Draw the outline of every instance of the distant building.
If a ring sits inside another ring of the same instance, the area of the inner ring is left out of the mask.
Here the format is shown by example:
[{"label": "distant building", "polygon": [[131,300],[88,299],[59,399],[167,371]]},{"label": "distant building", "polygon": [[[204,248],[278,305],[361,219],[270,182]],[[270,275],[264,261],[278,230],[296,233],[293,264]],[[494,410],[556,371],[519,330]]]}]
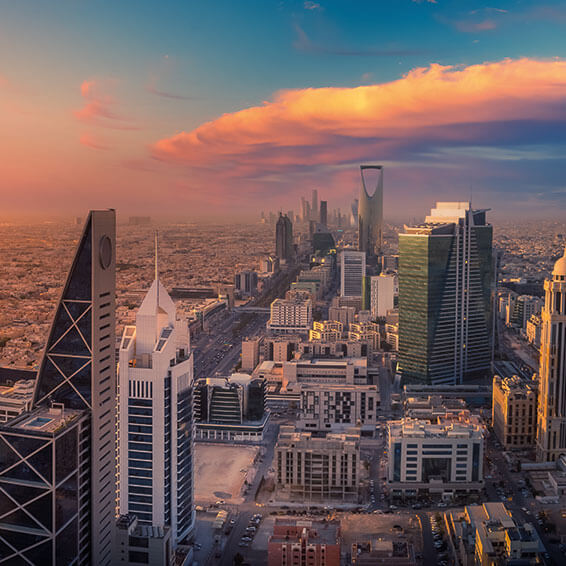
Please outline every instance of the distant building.
[{"label": "distant building", "polygon": [[297,427],[305,430],[333,432],[343,431],[357,425],[371,436],[375,433],[378,409],[380,405],[380,395],[376,385],[316,384],[301,383],[299,388],[301,396],[300,414],[297,421]]},{"label": "distant building", "polygon": [[279,270],[279,258],[277,257],[267,256],[260,259],[259,264],[259,271],[262,273],[277,273]]},{"label": "distant building", "polygon": [[530,318],[526,325],[525,333],[528,341],[533,347],[539,350],[541,345],[541,332],[542,322],[540,314],[533,314]]},{"label": "distant building", "polygon": [[457,510],[446,511],[445,520],[450,545],[459,563],[464,565],[501,566],[520,564],[531,565],[540,564],[540,554],[545,550],[536,530],[531,523],[520,523],[514,512],[512,515],[501,502],[491,502],[480,505],[467,505],[463,511]]},{"label": "distant building", "polygon": [[537,460],[542,461],[556,461],[560,455],[566,451],[566,248],[563,256],[555,263],[551,279],[545,281],[545,302],[541,317],[542,321],[539,380],[537,447]]},{"label": "distant building", "polygon": [[393,351],[397,351],[399,346],[399,313],[397,308],[388,312],[386,316],[385,327],[385,342],[390,346]]},{"label": "distant building", "polygon": [[313,328],[309,332],[309,340],[319,340],[327,342],[335,342],[342,338],[343,326],[340,322],[328,320],[329,321],[317,321],[313,322]]},{"label": "distant building", "polygon": [[327,227],[328,223],[327,201],[322,201],[321,199],[320,204],[320,224],[325,228]]},{"label": "distant building", "polygon": [[250,338],[242,341],[242,357],[241,370],[244,372],[252,372],[259,362],[262,338]]},{"label": "distant building", "polygon": [[526,379],[515,375],[510,377],[503,377],[496,375],[493,380],[492,422],[494,431],[505,450],[512,450],[534,448],[536,439],[537,397],[537,386],[533,379]]},{"label": "distant building", "polygon": [[341,323],[344,329],[348,329],[349,325],[354,321],[355,313],[355,308],[348,306],[331,306],[329,309],[329,320],[337,321]]},{"label": "distant building", "polygon": [[[26,411],[30,411],[35,385],[35,379],[20,379],[10,384],[4,383],[0,383],[0,423],[4,423]],[[24,370],[25,373],[35,373]]]},{"label": "distant building", "polygon": [[335,384],[339,383],[356,384],[364,385],[368,383],[368,375],[367,358],[332,359],[295,359],[283,363],[283,383],[285,387],[289,383],[320,383]]},{"label": "distant building", "polygon": [[509,302],[506,306],[506,325],[515,327],[521,329],[525,329],[528,321],[529,321],[532,315],[538,315],[540,314],[543,302],[539,297],[524,295],[520,295]]},{"label": "distant building", "polygon": [[368,345],[370,353],[371,352],[379,350],[380,344],[380,336],[378,323],[369,322],[359,322],[350,324],[350,328],[348,335],[349,340],[354,341],[364,342]]},{"label": "distant building", "polygon": [[151,224],[151,217],[149,216],[130,216],[128,222],[129,225],[147,225]]},{"label": "distant building", "polygon": [[307,335],[312,325],[312,300],[296,296],[295,298],[277,299],[272,302],[270,307],[271,315],[267,325],[267,330],[275,334],[296,334]]},{"label": "distant building", "polygon": [[298,432],[293,426],[281,425],[275,451],[276,487],[281,494],[298,501],[325,501],[332,500],[357,501],[360,476],[360,455],[359,432],[339,434],[328,434],[323,438],[312,436],[310,432]]},{"label": "distant building", "polygon": [[[366,254],[370,258],[381,254],[383,222],[383,166],[379,165],[363,165],[360,167],[361,175],[361,184],[358,211],[358,249]],[[371,196],[366,187],[366,181],[364,173],[369,170],[374,170],[378,171],[378,181],[377,179],[375,190]]]},{"label": "distant building", "polygon": [[447,416],[434,422],[407,418],[389,422],[389,457],[387,478],[391,496],[427,494],[449,499],[470,492],[481,492],[483,485],[483,449],[484,431],[483,426],[471,419],[469,413],[463,413],[461,418]]},{"label": "distant building", "polygon": [[340,262],[341,278],[340,293],[341,297],[349,297],[362,298],[364,294],[364,286],[366,274],[366,254],[362,252],[346,250],[340,253]]},{"label": "distant building", "polygon": [[276,226],[276,256],[280,261],[291,262],[294,256],[293,241],[293,229],[291,220],[285,214],[285,216],[280,213]]},{"label": "distant building", "polygon": [[258,278],[256,271],[245,270],[236,274],[234,280],[235,287],[235,291],[241,295],[249,296],[253,295],[257,292]]},{"label": "distant building", "polygon": [[115,565],[136,566],[143,564],[149,564],[153,566],[170,566],[174,564],[173,550],[174,546],[171,537],[171,531],[169,527],[156,527],[140,525],[136,516],[132,515],[121,515],[117,521],[114,536],[113,553]]},{"label": "distant building", "polygon": [[265,380],[261,378],[253,378],[247,374],[239,373],[226,378],[215,378],[199,379],[195,385],[195,407],[196,439],[201,440],[244,441],[261,441],[268,418],[265,405]]},{"label": "distant building", "polygon": [[269,537],[268,546],[268,566],[340,566],[341,546],[340,525],[339,521],[321,522],[299,519],[283,519],[277,518],[273,528],[273,534]]},{"label": "distant building", "polygon": [[374,319],[386,317],[388,311],[394,308],[395,282],[395,276],[388,274],[382,274],[378,276],[372,276],[370,279],[370,288],[371,314]]},{"label": "distant building", "polygon": [[448,383],[457,384],[476,377],[483,377],[490,368],[491,352],[493,286],[492,227],[486,220],[486,210],[474,210],[468,202],[441,203],[431,211],[424,224],[405,228],[405,232],[399,235],[399,365],[404,381],[435,384]]}]

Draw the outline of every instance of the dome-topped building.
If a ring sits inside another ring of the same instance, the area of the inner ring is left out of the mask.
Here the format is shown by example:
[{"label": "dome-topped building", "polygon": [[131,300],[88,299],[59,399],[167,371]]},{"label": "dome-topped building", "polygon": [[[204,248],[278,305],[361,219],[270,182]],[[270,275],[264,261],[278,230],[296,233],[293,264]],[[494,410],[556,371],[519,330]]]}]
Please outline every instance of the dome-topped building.
[{"label": "dome-topped building", "polygon": [[555,263],[552,274],[554,280],[562,281],[566,280],[566,246],[564,250],[564,255]]}]

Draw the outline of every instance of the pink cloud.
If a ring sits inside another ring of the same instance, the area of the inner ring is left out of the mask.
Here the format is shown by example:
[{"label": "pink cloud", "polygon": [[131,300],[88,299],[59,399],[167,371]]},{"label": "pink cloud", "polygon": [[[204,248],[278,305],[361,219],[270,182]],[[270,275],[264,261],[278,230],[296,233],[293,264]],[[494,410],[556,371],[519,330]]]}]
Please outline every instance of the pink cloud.
[{"label": "pink cloud", "polygon": [[393,148],[424,138],[447,143],[474,141],[482,127],[503,121],[534,119],[552,119],[566,92],[566,60],[544,61],[522,59],[480,64],[464,67],[434,65],[415,69],[396,81],[352,88],[312,88],[278,92],[272,101],[236,112],[223,115],[192,130],[159,140],[151,147],[154,157],[161,160],[219,170],[225,168],[236,177],[241,169],[246,176],[249,170],[266,166],[282,171],[289,167],[326,165],[351,162],[364,158],[370,148],[376,156],[387,154]]},{"label": "pink cloud", "polygon": [[87,133],[83,133],[78,140],[80,144],[93,149],[102,150],[106,150],[110,147],[103,143],[98,140],[92,135]]},{"label": "pink cloud", "polygon": [[88,123],[92,125],[105,127],[113,129],[126,130],[138,129],[136,125],[128,118],[115,111],[116,101],[108,92],[113,86],[114,81],[108,80],[84,80],[80,87],[81,95],[84,100],[84,105],[81,109],[73,111],[74,116],[80,121]]}]

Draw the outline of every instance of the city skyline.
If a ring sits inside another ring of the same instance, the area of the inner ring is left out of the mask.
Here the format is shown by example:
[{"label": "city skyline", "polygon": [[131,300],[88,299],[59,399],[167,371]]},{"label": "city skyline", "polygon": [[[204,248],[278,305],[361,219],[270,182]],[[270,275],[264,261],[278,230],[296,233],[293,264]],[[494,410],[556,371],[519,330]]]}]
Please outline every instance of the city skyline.
[{"label": "city skyline", "polygon": [[[388,218],[404,218],[432,205],[432,200],[473,200],[504,215],[558,216],[566,201],[560,167],[564,149],[564,111],[561,103],[566,89],[566,55],[560,36],[566,12],[561,2],[500,2],[496,8],[480,2],[407,1],[361,4],[365,21],[359,20],[359,7],[339,2],[251,2],[239,7],[223,0],[215,7],[137,3],[133,18],[130,5],[60,3],[46,7],[33,0],[5,6],[0,27],[0,111],[4,116],[2,196],[2,221],[11,215],[28,216],[78,214],[86,208],[107,208],[180,217],[249,217],[259,211],[259,199],[272,209],[294,205],[301,194],[324,189],[330,207],[347,208],[357,191],[357,164],[364,162],[382,162],[388,169],[384,206]],[[20,30],[30,30],[23,45]]]}]

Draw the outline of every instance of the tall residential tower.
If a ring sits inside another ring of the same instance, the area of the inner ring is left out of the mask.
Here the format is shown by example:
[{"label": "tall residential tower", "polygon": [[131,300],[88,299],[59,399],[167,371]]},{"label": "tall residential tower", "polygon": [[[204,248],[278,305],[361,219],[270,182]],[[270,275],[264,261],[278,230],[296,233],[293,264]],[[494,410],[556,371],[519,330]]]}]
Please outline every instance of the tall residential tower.
[{"label": "tall residential tower", "polygon": [[405,228],[405,232],[399,236],[399,363],[404,381],[433,384],[450,383],[462,383],[467,379],[484,376],[491,364],[491,323],[493,294],[492,227],[486,220],[486,210],[474,210],[468,202],[438,203],[422,225]]},{"label": "tall residential tower", "polygon": [[537,434],[537,460],[542,461],[556,461],[561,454],[566,453],[566,249],[563,257],[557,261],[552,272],[552,279],[545,281],[545,304],[541,314],[542,322],[541,337]]}]

